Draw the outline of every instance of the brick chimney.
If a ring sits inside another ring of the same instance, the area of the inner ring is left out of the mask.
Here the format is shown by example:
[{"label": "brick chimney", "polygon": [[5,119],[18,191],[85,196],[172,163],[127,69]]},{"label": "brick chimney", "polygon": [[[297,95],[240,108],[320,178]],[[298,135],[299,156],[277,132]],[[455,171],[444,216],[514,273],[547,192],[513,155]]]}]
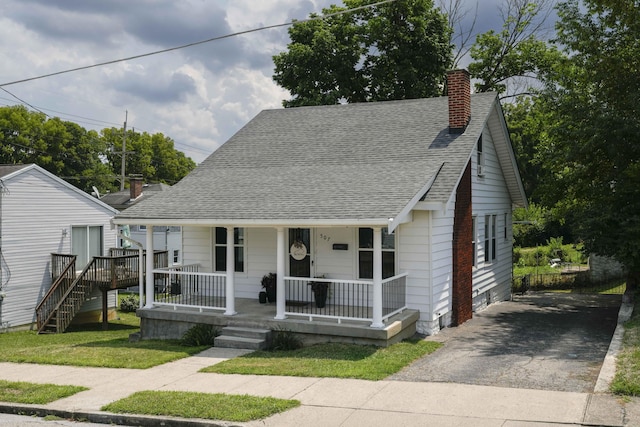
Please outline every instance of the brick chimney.
[{"label": "brick chimney", "polygon": [[130,185],[130,200],[134,200],[138,198],[142,194],[143,182],[142,175],[132,175],[129,177]]},{"label": "brick chimney", "polygon": [[447,74],[447,82],[449,117],[449,134],[460,134],[464,132],[470,120],[471,114],[471,96],[470,75],[468,71],[463,69],[449,71]]}]

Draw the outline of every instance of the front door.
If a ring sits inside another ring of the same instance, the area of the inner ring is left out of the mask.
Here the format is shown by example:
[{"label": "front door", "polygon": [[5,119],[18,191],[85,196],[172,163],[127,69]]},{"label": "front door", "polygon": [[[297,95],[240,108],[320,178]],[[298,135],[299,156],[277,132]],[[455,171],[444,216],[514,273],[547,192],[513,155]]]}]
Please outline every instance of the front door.
[{"label": "front door", "polygon": [[296,277],[311,277],[312,267],[312,261],[311,230],[307,228],[297,228],[295,229],[289,229],[289,275]]}]

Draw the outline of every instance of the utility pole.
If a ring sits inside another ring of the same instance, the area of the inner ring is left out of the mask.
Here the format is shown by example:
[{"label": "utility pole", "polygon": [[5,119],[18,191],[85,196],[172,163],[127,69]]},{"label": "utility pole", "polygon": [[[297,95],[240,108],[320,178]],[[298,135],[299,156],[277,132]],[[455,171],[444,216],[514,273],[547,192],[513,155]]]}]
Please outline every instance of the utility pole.
[{"label": "utility pole", "polygon": [[123,136],[122,146],[121,167],[121,182],[120,191],[124,191],[125,179],[125,174],[126,140],[126,136],[127,124],[128,112],[126,109],[125,114],[125,116]]}]

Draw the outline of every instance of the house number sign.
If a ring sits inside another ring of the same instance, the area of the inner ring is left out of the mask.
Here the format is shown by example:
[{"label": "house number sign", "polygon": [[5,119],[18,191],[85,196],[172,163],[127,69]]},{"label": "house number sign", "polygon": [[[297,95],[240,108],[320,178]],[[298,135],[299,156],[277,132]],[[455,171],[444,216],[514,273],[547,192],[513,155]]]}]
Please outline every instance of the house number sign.
[{"label": "house number sign", "polygon": [[304,243],[298,242],[294,242],[291,247],[290,249],[290,253],[293,259],[299,261],[304,259],[307,255],[307,249]]}]

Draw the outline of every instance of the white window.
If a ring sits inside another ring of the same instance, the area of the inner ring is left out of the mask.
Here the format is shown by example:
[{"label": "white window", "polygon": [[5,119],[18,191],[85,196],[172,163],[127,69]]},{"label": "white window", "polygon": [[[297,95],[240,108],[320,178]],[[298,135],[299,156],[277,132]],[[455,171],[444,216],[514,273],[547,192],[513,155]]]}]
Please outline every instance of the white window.
[{"label": "white window", "polygon": [[[359,243],[358,262],[359,277],[362,279],[373,279],[373,228],[359,228],[359,234],[358,239]],[[382,228],[382,278],[385,279],[395,275],[395,234],[389,234],[387,228]]]},{"label": "white window", "polygon": [[479,176],[483,176],[484,174],[485,163],[484,159],[483,148],[483,141],[482,136],[481,134],[479,140],[478,138],[477,147],[477,175]]},{"label": "white window", "polygon": [[508,242],[508,225],[509,215],[508,213],[504,213],[504,241],[507,242]]},{"label": "white window", "polygon": [[[214,265],[216,272],[225,272],[226,268],[227,254],[226,255],[227,235],[227,229],[223,227],[216,227],[215,230]],[[234,228],[235,272],[244,272],[244,249],[245,243],[244,232],[244,228]]]},{"label": "white window", "polygon": [[103,226],[72,226],[71,231],[71,244],[72,254],[77,255],[76,268],[79,269],[83,269],[94,256],[103,256]]},{"label": "white window", "polygon": [[490,263],[496,260],[496,227],[497,215],[485,215],[485,233],[484,262]]},{"label": "white window", "polygon": [[173,264],[179,264],[180,262],[180,251],[178,250],[173,250]]}]

